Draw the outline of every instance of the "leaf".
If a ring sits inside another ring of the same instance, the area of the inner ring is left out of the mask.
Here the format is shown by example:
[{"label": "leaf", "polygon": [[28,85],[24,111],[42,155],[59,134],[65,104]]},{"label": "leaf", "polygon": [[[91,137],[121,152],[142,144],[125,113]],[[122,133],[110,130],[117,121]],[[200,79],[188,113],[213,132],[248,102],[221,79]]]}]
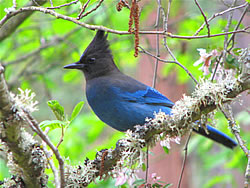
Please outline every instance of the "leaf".
[{"label": "leaf", "polygon": [[72,115],[71,113],[70,121],[73,121],[79,113],[81,110],[84,104],[84,102],[82,101],[78,103],[73,110]]},{"label": "leaf", "polygon": [[155,154],[153,152],[149,151],[148,152],[151,156],[155,156]]},{"label": "leaf", "polygon": [[145,171],[146,171],[146,166],[144,162],[142,165],[142,170]]},{"label": "leaf", "polygon": [[241,51],[241,48],[235,48],[232,50],[235,55],[239,56]]},{"label": "leaf", "polygon": [[152,186],[152,188],[161,188],[162,186],[162,185],[158,183],[154,183]]},{"label": "leaf", "polygon": [[173,185],[174,184],[169,183],[165,185],[164,184],[163,188],[167,188]]},{"label": "leaf", "polygon": [[147,182],[143,179],[138,179],[134,181],[133,184],[134,186],[138,186],[146,183]]},{"label": "leaf", "polygon": [[231,69],[229,68],[233,69],[237,68],[238,69],[239,68],[239,64],[236,58],[229,54],[226,58],[225,68],[227,69]]},{"label": "leaf", "polygon": [[226,185],[226,183],[230,183],[231,178],[232,180],[232,175],[230,174],[224,174],[226,175],[222,175],[216,176],[211,179],[202,186],[205,188],[210,188],[216,186],[214,185],[219,185],[219,187],[225,187],[222,185]]},{"label": "leaf", "polygon": [[163,150],[164,150],[166,154],[169,154],[169,149],[165,146],[163,146]]},{"label": "leaf", "polygon": [[64,121],[65,119],[64,108],[60,105],[58,101],[54,100],[49,101],[47,102],[49,107],[50,107],[57,119],[57,120]]},{"label": "leaf", "polygon": [[44,120],[46,121],[42,121],[39,125],[43,131],[44,130],[45,130],[46,127],[48,127],[52,130],[56,129],[57,128],[61,128],[62,126],[66,126],[66,123],[62,121],[58,120]]}]

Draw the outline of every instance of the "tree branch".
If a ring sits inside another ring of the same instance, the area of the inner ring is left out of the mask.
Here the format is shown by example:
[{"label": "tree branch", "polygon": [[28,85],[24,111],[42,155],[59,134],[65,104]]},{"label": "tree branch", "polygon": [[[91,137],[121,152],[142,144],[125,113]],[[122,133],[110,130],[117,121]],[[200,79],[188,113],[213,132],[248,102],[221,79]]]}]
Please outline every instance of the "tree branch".
[{"label": "tree branch", "polygon": [[53,46],[55,46],[60,43],[65,41],[66,40],[73,34],[78,31],[81,27],[76,27],[67,33],[62,36],[56,36],[51,39],[51,40],[44,43],[38,48],[22,56],[21,56],[14,60],[8,62],[4,62],[2,63],[4,67],[15,64],[19,63],[29,58],[34,56],[35,55],[40,53],[41,51]]},{"label": "tree branch", "polygon": [[23,178],[26,186],[31,188],[36,187],[41,187],[47,184],[47,177],[44,173],[47,161],[45,156],[40,146],[37,141],[33,140],[33,137],[26,132],[23,127],[27,124],[30,126],[33,131],[37,133],[40,137],[51,149],[55,155],[57,159],[59,164],[60,176],[60,184],[58,187],[64,188],[64,161],[61,156],[58,150],[51,142],[48,136],[45,134],[43,132],[36,121],[31,115],[29,111],[23,106],[18,105],[13,100],[9,91],[3,75],[4,69],[0,64],[0,134],[0,138],[8,147],[11,152],[12,152],[15,163],[14,168],[20,169],[18,175]]},{"label": "tree branch", "polygon": [[139,52],[144,53],[158,60],[159,61],[166,63],[173,63],[179,66],[193,79],[196,84],[198,84],[198,82],[188,69],[179,62],[178,62],[176,58],[174,59],[175,61],[164,60],[152,54],[141,47],[140,46],[138,47],[142,50]]},{"label": "tree branch", "polygon": [[[245,178],[244,187],[247,188],[249,188],[248,187],[250,183],[250,151],[247,147],[240,135],[239,126],[237,125],[232,113],[231,107],[229,105],[225,105],[226,107],[221,106],[220,109],[223,114],[228,121],[229,125],[239,144],[241,148],[245,154],[248,160],[248,161],[245,173]],[[223,110],[226,108],[227,108],[227,111]]]},{"label": "tree branch", "polygon": [[26,187],[30,188],[37,187],[42,187],[47,184],[48,177],[44,172],[47,164],[46,160],[47,161],[39,143],[33,139],[31,135],[24,130],[25,124],[28,122],[22,121],[22,112],[17,110],[13,102],[3,75],[4,69],[1,65],[0,67],[0,139],[4,144],[6,148],[6,152],[8,155],[8,165],[11,172],[15,175],[22,178]]},{"label": "tree branch", "polygon": [[[76,18],[74,18],[57,13],[53,10],[49,10],[45,8],[41,7],[29,6],[31,7],[24,7],[19,9],[15,11],[12,11],[6,14],[2,20],[0,20],[0,30],[3,26],[10,18],[23,12],[35,11],[39,11],[46,14],[49,14],[56,17],[57,19],[61,19],[69,21],[79,25],[86,28],[93,30],[103,30],[107,32],[123,35],[131,34],[130,32],[126,31],[120,31],[112,29],[102,26],[86,24],[86,23],[78,21]],[[215,34],[211,34],[210,36],[206,35],[194,36],[184,36],[176,35],[163,31],[139,31],[140,34],[155,34],[164,35],[172,38],[185,39],[195,39],[208,38],[222,36],[237,33],[249,33],[248,28],[249,30],[249,26],[248,26],[243,29],[234,31],[226,32]]]},{"label": "tree branch", "polygon": [[199,29],[198,29],[194,35],[195,36],[197,36],[199,33],[204,27],[206,25],[215,18],[224,14],[235,10],[238,9],[245,7],[246,7],[250,6],[248,4],[248,2],[247,2],[243,4],[235,7],[231,7],[221,12],[215,14],[211,17],[209,19],[208,18],[206,23],[205,21]]},{"label": "tree branch", "polygon": [[[10,36],[23,22],[24,21],[34,12],[32,11],[24,11],[26,12],[21,12],[19,16],[17,17],[13,17],[8,20],[8,24],[7,22],[4,26],[0,27],[0,42],[4,40],[6,38]],[[36,6],[36,4],[32,1],[30,1],[24,6],[28,7],[32,6]],[[47,0],[40,0],[36,3],[41,6],[47,2]]]},{"label": "tree branch", "polygon": [[45,8],[50,9],[59,9],[66,6],[71,6],[69,5],[75,4],[79,2],[79,0],[74,0],[74,1],[57,6],[47,7]]},{"label": "tree branch", "polygon": [[199,4],[197,0],[195,0],[195,3],[199,9],[203,17],[207,28],[208,36],[210,36],[210,29],[208,21],[206,16],[204,12]]}]

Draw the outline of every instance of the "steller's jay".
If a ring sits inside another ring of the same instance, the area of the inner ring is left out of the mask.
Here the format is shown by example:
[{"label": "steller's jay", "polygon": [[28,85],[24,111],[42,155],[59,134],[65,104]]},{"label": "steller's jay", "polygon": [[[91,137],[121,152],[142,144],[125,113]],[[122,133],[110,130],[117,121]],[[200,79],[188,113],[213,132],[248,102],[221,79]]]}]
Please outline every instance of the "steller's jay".
[{"label": "steller's jay", "polygon": [[[171,109],[174,104],[169,99],[153,88],[146,85],[120,72],[113,60],[107,39],[107,34],[102,30],[98,30],[94,38],[82,55],[78,62],[63,66],[67,69],[78,69],[83,72],[86,80],[86,95],[89,104],[95,113],[103,122],[120,131],[125,131],[129,129],[133,130],[135,125],[144,125],[146,117],[150,118],[154,118],[154,112],[159,112],[160,110],[167,114],[171,114]],[[222,144],[227,147],[234,148],[238,144],[225,134],[210,126],[206,126],[209,133],[208,135],[201,126],[198,130],[194,129],[194,131],[217,142]]]}]

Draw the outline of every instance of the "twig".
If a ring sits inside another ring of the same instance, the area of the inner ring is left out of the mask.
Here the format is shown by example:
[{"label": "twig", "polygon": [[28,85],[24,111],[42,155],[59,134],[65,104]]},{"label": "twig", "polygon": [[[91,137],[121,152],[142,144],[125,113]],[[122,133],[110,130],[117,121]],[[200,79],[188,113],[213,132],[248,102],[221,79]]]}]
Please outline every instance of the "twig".
[{"label": "twig", "polygon": [[82,18],[81,17],[83,13],[88,5],[90,1],[91,0],[88,0],[84,5],[82,9],[76,19],[78,20]]},{"label": "twig", "polygon": [[59,141],[56,147],[57,149],[63,141],[64,139],[64,128],[62,124],[61,126],[61,136]]},{"label": "twig", "polygon": [[225,0],[220,0],[220,1],[224,6],[229,7],[230,7],[230,3],[229,5],[226,1],[225,3]]},{"label": "twig", "polygon": [[51,7],[53,7],[53,1],[51,0],[49,0],[50,2]]},{"label": "twig", "polygon": [[[169,0],[168,3],[168,7],[166,16],[164,15],[163,14],[164,21],[163,19],[164,26],[163,24],[164,32],[168,32],[168,27],[169,23],[168,22],[170,13],[170,9],[172,0]],[[164,11],[163,12],[164,14]]]},{"label": "twig", "polygon": [[[67,16],[64,15],[48,9],[41,7],[29,6],[31,7],[24,7],[17,10],[9,13],[4,16],[0,22],[0,28],[12,17],[26,11],[37,11],[54,16],[58,19],[63,19],[74,23],[86,28],[93,30],[104,30],[104,31],[116,34],[125,35],[131,34],[130,32],[126,31],[120,31],[112,29],[102,26],[92,25],[84,23],[79,21],[74,18]],[[139,31],[140,34],[158,34],[173,38],[184,39],[184,40],[189,39],[194,39],[209,38],[227,35],[235,33],[248,33],[250,32],[246,30],[249,29],[249,26],[245,28],[240,30],[234,31],[226,32],[215,34],[209,36],[205,35],[195,36],[184,36],[176,35],[163,31]]]},{"label": "twig", "polygon": [[223,55],[223,54],[222,52],[218,58],[216,58],[216,63],[213,74],[211,78],[211,81],[215,80],[214,79],[219,65],[222,57]]},{"label": "twig", "polygon": [[176,61],[164,60],[152,54],[140,46],[139,47],[142,51],[139,52],[144,53],[159,60],[160,61],[166,63],[173,63],[178,64]]},{"label": "twig", "polygon": [[103,154],[101,160],[100,173],[99,171],[100,176],[100,180],[101,179],[104,173],[105,167],[105,159],[108,153],[108,150],[106,149],[101,150],[103,151]]},{"label": "twig", "polygon": [[[234,29],[236,31],[239,27],[245,15],[246,14],[249,7],[249,3],[245,8],[241,16],[237,22],[237,24]],[[227,45],[229,45],[232,40],[234,44],[235,32],[234,35],[233,33],[228,41]],[[231,49],[230,47],[229,52],[233,47],[235,45],[232,44]]]},{"label": "twig", "polygon": [[[229,8],[221,12],[215,14],[211,17],[208,19],[207,18],[207,22],[209,22],[215,18],[224,14],[231,11],[242,8],[249,5],[248,4],[247,2],[242,5],[237,6],[232,8],[232,7]],[[206,23],[205,21],[202,25],[196,32],[193,36],[197,36],[202,29],[203,29],[206,24]]]},{"label": "twig", "polygon": [[180,188],[181,187],[181,183],[184,172],[186,162],[188,151],[188,144],[192,134],[192,128],[189,133],[185,144],[184,151],[184,157],[183,159],[181,172],[178,182],[177,188]]},{"label": "twig", "polygon": [[145,181],[147,185],[148,179],[149,165],[149,146],[147,143],[147,145],[146,148],[147,146],[146,151],[146,170]]},{"label": "twig", "polygon": [[[160,16],[160,12],[162,7],[161,6],[161,0],[156,0],[158,4],[157,12],[157,16],[155,26],[157,31],[159,31],[159,26]],[[158,61],[160,60],[156,59],[154,60],[156,60],[155,63],[154,71],[153,80],[152,87],[155,88],[157,75],[158,65]],[[159,42],[159,34],[157,34],[156,37],[156,56],[159,57],[160,57]]]},{"label": "twig", "polygon": [[[218,60],[217,59],[217,63],[215,68],[213,72],[213,74],[211,79],[213,82],[213,78],[214,79],[220,63],[225,63],[226,59],[226,56],[228,44],[228,35],[226,35],[224,39],[224,47],[222,52]],[[232,22],[233,12],[230,12],[229,16],[228,17],[227,24],[225,28],[225,30],[227,33]],[[234,0],[231,6],[235,6],[237,0]]]},{"label": "twig", "polygon": [[126,0],[120,0],[124,3],[122,4],[125,5],[129,10],[130,8],[130,6]]},{"label": "twig", "polygon": [[17,4],[16,0],[13,0],[13,6],[12,6],[15,10],[17,8]]},{"label": "twig", "polygon": [[63,7],[73,5],[71,4],[75,4],[80,0],[77,0],[67,3],[57,6],[55,6],[54,8],[53,3],[51,7],[45,7],[48,9],[59,9]]},{"label": "twig", "polygon": [[188,70],[189,69],[187,69],[180,63],[178,61],[168,46],[166,40],[166,38],[164,38],[164,45],[167,50],[172,57],[178,65],[182,67],[188,74],[193,80],[196,84],[199,84],[197,80],[195,78]]},{"label": "twig", "polygon": [[52,38],[51,41],[44,43],[37,49],[35,49],[35,50],[20,57],[18,57],[18,59],[4,63],[2,64],[5,66],[16,64],[25,60],[41,52],[41,51],[50,47],[58,44],[59,43],[64,41],[65,40],[66,40],[73,34],[77,31],[81,29],[82,28],[78,27],[76,28],[75,28],[70,31],[64,35],[62,36]]},{"label": "twig", "polygon": [[98,9],[101,5],[104,0],[100,0],[98,4],[92,9],[89,11],[88,11],[84,14],[78,18],[76,19],[79,20],[84,17]]},{"label": "twig", "polygon": [[177,61],[170,61],[164,60],[152,54],[141,47],[140,46],[138,47],[142,50],[141,52],[146,54],[150,55],[150,56],[155,58],[162,62],[167,63],[172,63],[176,64],[185,70],[185,71],[194,81],[198,83],[194,77],[189,71],[187,68]]},{"label": "twig", "polygon": [[[57,159],[59,164],[60,178],[60,187],[63,188],[65,187],[64,167],[64,161],[59,152],[58,148],[56,148],[50,140],[48,136],[47,135],[43,133],[42,129],[41,129],[36,121],[30,114],[26,112],[26,117],[23,118],[28,122],[28,123],[32,130],[38,134],[41,138],[51,149],[55,155]],[[24,112],[26,111],[24,110],[23,110]]]},{"label": "twig", "polygon": [[220,109],[223,114],[228,121],[229,127],[230,127],[238,142],[241,148],[245,154],[248,160],[247,167],[246,165],[245,178],[244,187],[247,188],[249,188],[248,187],[250,183],[250,151],[245,144],[241,137],[239,133],[239,128],[235,121],[231,111],[231,108],[228,104],[227,107],[229,110],[229,112],[227,114],[222,105],[218,107],[220,108]]},{"label": "twig", "polygon": [[32,0],[32,1],[36,6],[40,6],[39,3],[36,2],[36,0]]},{"label": "twig", "polygon": [[[229,30],[229,28],[232,22],[233,15],[233,11],[229,13],[227,24],[225,30],[227,33]],[[229,43],[228,40],[228,35],[226,35],[224,41],[224,49],[226,54],[226,50],[227,48]],[[236,6],[235,5],[237,1],[238,0],[234,0],[232,4],[232,6]],[[225,62],[225,56],[224,54],[223,62]],[[238,28],[239,26],[239,25],[235,27]],[[234,29],[236,30],[238,29]],[[233,35],[235,35],[234,33]]]},{"label": "twig", "polygon": [[[240,137],[238,128],[239,128],[235,121],[233,116],[232,113],[231,107],[228,105],[224,106],[220,105],[219,108],[220,110],[228,121],[229,126],[231,129],[237,140],[239,144],[246,156],[248,156],[249,152],[248,148],[247,147],[241,137]],[[228,109],[226,113],[226,111],[225,107],[226,108]]]},{"label": "twig", "polygon": [[[54,175],[54,180],[56,188],[60,188],[60,183],[58,173],[58,171],[54,164],[54,163],[51,157],[52,157],[50,152],[48,151],[46,143],[43,140],[42,144],[45,155],[48,161],[50,167]],[[47,135],[49,131],[50,128],[48,127],[46,128],[45,129],[44,134]]]},{"label": "twig", "polygon": [[[0,26],[1,27],[0,32],[0,42],[2,41],[12,34],[13,34],[20,24],[22,24],[27,18],[33,14],[33,12],[32,11],[28,11],[26,12],[20,13],[19,16],[14,17],[10,18],[9,22],[4,25],[5,26]],[[23,6],[30,7],[28,6],[33,6],[37,5],[37,2],[36,4],[32,1],[29,1],[28,3]],[[47,2],[47,0],[39,0],[39,2],[38,6],[40,6]],[[1,15],[4,15],[4,12],[2,12]],[[13,11],[12,9],[11,11]]]},{"label": "twig", "polygon": [[[156,0],[158,5],[157,12],[157,16],[155,26],[157,31],[159,31],[160,12],[162,8],[161,4],[161,0]],[[148,179],[149,163],[149,145],[147,144],[146,161],[146,175],[145,180],[147,185]],[[153,79],[152,86],[154,89],[156,85],[157,72],[158,68],[158,61],[160,60],[156,59],[155,63]],[[157,57],[160,57],[159,42],[159,34],[157,34],[156,37],[156,53]]]},{"label": "twig", "polygon": [[245,173],[245,178],[244,187],[247,188],[249,187],[250,183],[250,154],[248,154],[248,161]]},{"label": "twig", "polygon": [[209,22],[208,24],[207,18],[204,12],[199,4],[197,0],[195,0],[195,2],[201,13],[205,21],[206,26],[208,31],[206,32],[208,32],[208,36],[210,36],[210,31]]},{"label": "twig", "polygon": [[58,41],[54,40],[50,42],[49,42],[45,44],[44,44],[37,49],[20,57],[18,59],[4,63],[4,67],[5,66],[16,64],[25,60],[39,53],[41,52],[39,51],[43,51],[42,50],[54,45],[58,43],[56,42]]},{"label": "twig", "polygon": [[[245,27],[244,29],[240,30],[227,32],[215,34],[212,35],[212,33],[210,36],[206,35],[192,36],[186,36],[174,35],[170,33],[160,33],[162,34],[172,38],[185,39],[194,39],[209,38],[221,36],[223,36],[236,33],[250,33],[250,32],[246,30],[249,29],[249,26]],[[142,34],[157,34],[155,33],[150,31],[146,32],[146,31],[144,32],[139,32]]]}]

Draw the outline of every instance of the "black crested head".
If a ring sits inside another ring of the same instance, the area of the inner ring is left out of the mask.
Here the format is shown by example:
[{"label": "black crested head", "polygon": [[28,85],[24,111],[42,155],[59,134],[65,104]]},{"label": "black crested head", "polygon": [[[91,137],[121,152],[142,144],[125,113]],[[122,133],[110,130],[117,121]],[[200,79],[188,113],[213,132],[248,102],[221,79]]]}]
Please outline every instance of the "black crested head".
[{"label": "black crested head", "polygon": [[79,69],[83,71],[85,76],[86,80],[88,80],[101,76],[108,74],[114,71],[119,71],[115,64],[114,63],[112,54],[110,49],[109,48],[109,43],[107,39],[108,34],[105,34],[105,31],[101,30],[98,30],[94,38],[84,52],[80,58],[79,62],[74,63],[64,66],[64,68],[71,69]]},{"label": "black crested head", "polygon": [[98,30],[94,38],[84,52],[81,57],[82,58],[84,58],[84,56],[89,56],[93,55],[98,56],[108,56],[112,57],[112,56],[111,52],[109,48],[109,43],[107,39],[108,34],[105,34],[105,31],[101,30]]}]

